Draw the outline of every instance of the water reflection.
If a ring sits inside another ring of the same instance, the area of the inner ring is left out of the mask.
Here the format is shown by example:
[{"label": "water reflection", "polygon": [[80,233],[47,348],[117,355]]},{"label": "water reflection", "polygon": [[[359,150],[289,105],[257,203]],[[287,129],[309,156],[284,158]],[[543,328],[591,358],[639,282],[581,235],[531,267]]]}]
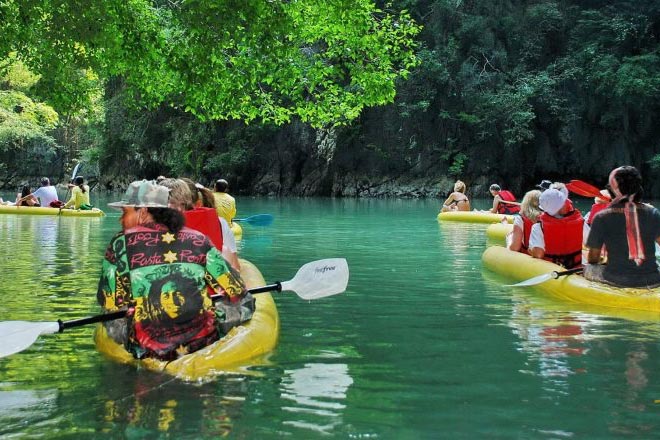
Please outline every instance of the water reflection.
[{"label": "water reflection", "polygon": [[182,382],[167,376],[148,373],[143,374],[139,373],[130,373],[116,384],[115,391],[108,391],[108,396],[103,397],[100,417],[103,421],[101,431],[108,434],[122,433],[127,437],[154,438],[173,433],[188,438],[210,438],[225,437],[232,433],[234,421],[241,414],[248,390],[248,383],[245,377],[227,377],[224,382],[199,385]]},{"label": "water reflection", "polygon": [[588,321],[582,317],[575,316],[569,313],[554,313],[535,307],[522,296],[513,297],[514,303],[512,309],[511,320],[509,324],[513,331],[520,339],[518,346],[520,351],[528,355],[531,361],[538,362],[539,375],[547,379],[551,379],[554,384],[566,391],[567,383],[564,379],[570,375],[585,372],[584,367],[577,362],[577,358],[585,354],[588,350],[584,340]]},{"label": "water reflection", "polygon": [[349,373],[348,365],[341,363],[307,363],[302,368],[291,370],[285,370],[281,390],[282,398],[295,402],[297,406],[284,406],[283,410],[298,414],[305,414],[310,417],[301,417],[295,420],[284,420],[284,424],[326,434],[330,434],[336,426],[342,424],[341,413],[346,406],[344,402],[346,400],[348,388],[354,383]]},{"label": "water reflection", "polygon": [[48,420],[56,407],[56,402],[58,395],[58,391],[54,389],[46,390],[0,390],[0,436],[17,431],[23,426],[30,424],[34,424]]}]

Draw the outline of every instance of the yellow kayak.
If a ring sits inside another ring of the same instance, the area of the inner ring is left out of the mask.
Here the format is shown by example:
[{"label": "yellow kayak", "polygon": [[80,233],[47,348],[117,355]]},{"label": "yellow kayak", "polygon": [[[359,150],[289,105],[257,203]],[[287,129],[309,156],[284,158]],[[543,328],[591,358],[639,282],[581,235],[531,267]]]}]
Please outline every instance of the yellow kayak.
[{"label": "yellow kayak", "polygon": [[241,226],[239,223],[235,221],[231,223],[230,227],[233,233],[236,240],[241,240],[242,238],[243,231]]},{"label": "yellow kayak", "polygon": [[33,215],[63,216],[96,217],[101,217],[105,215],[102,210],[95,208],[88,210],[62,209],[47,207],[32,207],[22,206],[0,205],[0,214],[10,214]]},{"label": "yellow kayak", "polygon": [[[120,363],[133,365],[159,372],[164,372],[185,380],[192,381],[203,380],[218,373],[236,371],[247,365],[256,358],[273,350],[277,343],[279,332],[279,317],[275,303],[270,293],[254,294],[256,301],[256,310],[251,320],[244,324],[233,328],[226,336],[207,347],[169,362],[152,359],[137,360],[119,344],[110,338],[102,324],[97,326],[94,338],[98,350],[112,360]],[[241,275],[249,288],[258,287],[266,284],[258,268],[246,260],[241,260]]]},{"label": "yellow kayak", "polygon": [[488,239],[494,243],[504,245],[508,233],[512,232],[513,228],[513,224],[506,223],[508,224],[496,223],[488,226],[486,230],[486,234]]},{"label": "yellow kayak", "polygon": [[505,218],[509,224],[513,222],[513,216],[511,215],[498,214],[494,213],[478,211],[474,210],[475,211],[454,211],[442,212],[437,215],[437,221],[452,221],[474,223],[497,223],[501,222]]},{"label": "yellow kayak", "polygon": [[[573,274],[554,279],[550,279],[533,287],[562,299],[584,304],[620,309],[637,310],[656,313],[660,312],[660,288],[653,289],[643,288],[619,288],[600,283],[586,280],[582,275]],[[484,267],[518,282],[555,271],[560,272],[566,269],[558,265],[498,246],[491,246],[481,255]],[[531,287],[520,287],[528,290]]]}]

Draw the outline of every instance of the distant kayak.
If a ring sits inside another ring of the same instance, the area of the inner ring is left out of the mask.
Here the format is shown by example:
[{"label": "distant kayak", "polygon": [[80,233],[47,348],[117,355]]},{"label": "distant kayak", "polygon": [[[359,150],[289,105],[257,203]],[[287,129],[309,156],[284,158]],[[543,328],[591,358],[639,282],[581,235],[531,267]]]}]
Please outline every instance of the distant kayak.
[{"label": "distant kayak", "polygon": [[38,215],[57,216],[63,216],[67,217],[71,216],[84,217],[101,217],[106,214],[101,210],[96,208],[89,210],[63,209],[47,207],[33,207],[9,205],[0,205],[0,214]]},{"label": "distant kayak", "polygon": [[[597,282],[587,280],[579,274],[572,274],[549,280],[530,287],[519,287],[519,289],[537,289],[564,300],[595,306],[652,312],[660,312],[660,288],[620,288]],[[484,267],[515,282],[526,280],[555,271],[560,272],[565,270],[563,267],[541,259],[536,259],[526,254],[509,250],[500,246],[491,246],[481,255]]]},{"label": "distant kayak", "polygon": [[442,212],[438,214],[437,219],[439,221],[452,221],[472,223],[500,223],[504,219],[506,219],[508,223],[513,223],[513,215],[506,215],[479,211],[473,210],[475,211],[454,211]]}]

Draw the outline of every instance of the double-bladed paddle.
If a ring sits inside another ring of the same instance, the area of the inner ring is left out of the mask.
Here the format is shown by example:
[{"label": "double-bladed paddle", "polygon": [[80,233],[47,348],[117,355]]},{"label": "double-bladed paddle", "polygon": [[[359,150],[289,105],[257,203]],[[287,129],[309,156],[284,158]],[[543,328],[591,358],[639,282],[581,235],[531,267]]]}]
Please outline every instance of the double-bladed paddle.
[{"label": "double-bladed paddle", "polygon": [[555,271],[537,276],[520,282],[515,284],[505,285],[503,287],[524,287],[537,285],[545,282],[551,279],[558,279],[559,277],[581,272],[583,271],[583,268],[579,267],[559,272]]},{"label": "double-bladed paddle", "polygon": [[[314,300],[344,292],[347,286],[349,278],[349,268],[346,260],[342,258],[333,258],[313,261],[302,266],[291,280],[276,283],[260,287],[249,289],[250,293],[255,294],[272,291],[293,291],[301,298],[307,300]],[[18,321],[8,321],[0,322],[0,358],[23,351],[31,346],[40,335],[62,332],[66,329],[94,323],[105,322],[125,317],[126,310],[119,311],[70,321],[40,322]],[[214,300],[220,299],[220,294],[210,297]]]},{"label": "double-bladed paddle", "polygon": [[234,218],[232,221],[243,223],[246,223],[257,226],[268,226],[273,223],[274,217],[270,214],[258,214],[254,215],[244,218]]},{"label": "double-bladed paddle", "polygon": [[566,184],[566,188],[570,191],[576,194],[587,197],[597,197],[609,201],[612,199],[602,194],[598,188],[592,185],[580,180],[572,180]]}]

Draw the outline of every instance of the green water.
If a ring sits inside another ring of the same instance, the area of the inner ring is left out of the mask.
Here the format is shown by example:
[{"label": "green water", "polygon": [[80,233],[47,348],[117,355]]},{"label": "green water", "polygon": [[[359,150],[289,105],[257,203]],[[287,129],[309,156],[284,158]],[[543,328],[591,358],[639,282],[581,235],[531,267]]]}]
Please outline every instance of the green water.
[{"label": "green water", "polygon": [[[290,279],[301,264],[319,258],[347,257],[352,275],[346,293],[309,303],[290,293],[276,295],[282,326],[279,344],[266,365],[253,368],[252,374],[217,377],[207,384],[190,384],[165,376],[111,363],[94,350],[91,327],[73,329],[63,334],[43,336],[28,350],[0,360],[0,438],[196,438],[314,438],[397,439],[440,438],[652,438],[660,425],[660,323],[656,316],[621,315],[549,299],[536,292],[504,289],[502,280],[482,270],[480,257],[486,245],[485,226],[436,222],[438,201],[238,198],[239,216],[271,212],[277,221],[269,228],[246,227],[239,253],[259,266],[267,282]],[[118,213],[99,219],[0,215],[0,270],[1,320],[69,320],[97,313],[95,293],[100,261],[107,242],[118,229]],[[92,202],[104,207],[105,198]]]}]

